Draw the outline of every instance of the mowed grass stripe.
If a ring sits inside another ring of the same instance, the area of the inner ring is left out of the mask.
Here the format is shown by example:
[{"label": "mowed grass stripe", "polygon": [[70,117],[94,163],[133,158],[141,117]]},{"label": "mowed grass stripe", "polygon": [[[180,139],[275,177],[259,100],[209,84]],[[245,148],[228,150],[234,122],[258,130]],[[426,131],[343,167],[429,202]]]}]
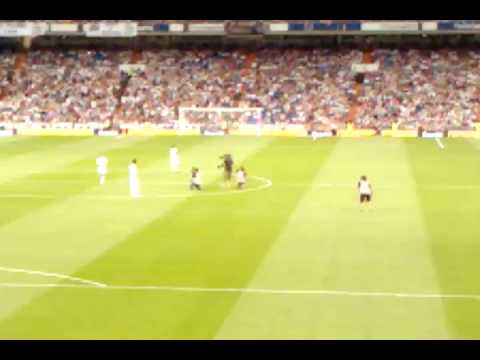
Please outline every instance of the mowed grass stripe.
[{"label": "mowed grass stripe", "polygon": [[[318,171],[310,189],[306,184],[304,196],[249,286],[255,288],[368,292],[439,293],[430,259],[426,235],[422,222],[418,217],[415,190],[402,140],[390,139],[341,139],[323,167]],[[422,338],[448,337],[443,315],[442,302],[435,300],[428,301],[404,300],[384,298],[336,296],[260,296],[253,294],[243,294],[236,307],[217,335],[219,339],[241,338],[268,339],[311,339],[338,338],[347,339]],[[374,187],[395,182],[403,183],[404,188],[394,193],[389,190],[375,190],[372,210],[362,212],[358,202],[356,183],[363,173],[370,178]],[[351,188],[315,188],[316,183],[351,184]],[[389,170],[382,170],[381,164],[385,164]]]},{"label": "mowed grass stripe", "polygon": [[[17,156],[14,155],[3,160],[2,170],[0,172],[0,186],[5,183],[24,177],[44,172],[51,172],[69,165],[74,162],[91,157],[94,158],[100,153],[127,146],[142,140],[139,138],[129,137],[119,138],[81,137],[69,138],[69,142],[64,142],[64,139],[58,140],[58,137],[51,137],[52,146],[47,146],[41,151],[32,151],[26,152]],[[31,145],[36,144],[33,141]]]},{"label": "mowed grass stripe", "polygon": [[[27,194],[60,194],[55,198],[23,198],[9,199],[0,203],[0,211],[4,214],[0,219],[0,227],[15,221],[19,221],[23,217],[37,211],[42,208],[81,194],[99,187],[95,161],[96,157],[102,154],[107,156],[110,160],[110,168],[123,169],[123,172],[117,171],[112,172],[107,176],[109,184],[118,179],[126,178],[128,164],[137,152],[153,155],[142,158],[143,166],[154,161],[158,162],[158,158],[162,153],[164,158],[169,150],[164,146],[160,146],[158,138],[142,138],[138,137],[126,141],[110,140],[110,148],[106,147],[104,142],[93,144],[88,142],[83,150],[77,150],[80,154],[84,154],[85,158],[80,159],[60,168],[51,168],[47,171],[28,175],[1,184],[0,194]],[[55,182],[49,183],[48,179],[57,180],[68,179],[79,169],[87,169],[91,170],[80,175],[74,175],[77,179],[81,177],[86,182],[67,183]],[[66,153],[59,152],[54,155],[50,155],[46,161],[61,162]],[[128,195],[128,190],[126,186],[124,193]],[[37,181],[43,179],[48,181]]]},{"label": "mowed grass stripe", "polygon": [[7,137],[0,137],[0,147],[7,145],[13,142],[15,142],[21,140],[25,140],[32,137],[20,137],[14,136],[10,137],[11,136]]},{"label": "mowed grass stripe", "polygon": [[[267,191],[232,197],[206,198],[194,197],[180,203],[169,211],[158,216],[108,252],[73,276],[94,277],[99,281],[111,284],[154,285],[170,284],[209,287],[245,287],[289,218],[289,209],[293,210],[303,193],[303,189],[276,190],[274,186]],[[154,293],[119,291],[104,293],[87,291],[81,294],[75,288],[50,291],[33,303],[22,309],[0,326],[0,337],[13,337],[134,338],[212,338],[238,299],[238,294],[166,293]],[[229,147],[237,160],[242,157],[250,174],[286,181],[297,181],[300,176],[305,180],[312,179],[334,145],[334,140],[322,143],[315,147],[319,153],[312,157],[306,158],[288,148],[282,149],[283,144],[303,144],[307,139],[274,139],[268,148],[262,139],[250,139],[254,143],[264,143],[254,151],[243,153],[240,145],[247,141],[243,139]],[[48,319],[53,316],[66,324],[76,324],[68,334],[52,327]],[[36,329],[21,326],[34,317],[38,320]],[[89,321],[101,323],[102,327],[93,327]],[[214,167],[218,162],[215,155],[210,165]],[[198,156],[211,156],[205,152],[199,152]],[[54,302],[60,295],[62,304]],[[284,210],[278,213],[274,210],[280,207]]]},{"label": "mowed grass stripe", "polygon": [[[449,293],[476,294],[480,293],[480,286],[477,276],[480,269],[479,261],[480,255],[480,231],[479,227],[480,211],[480,194],[473,189],[466,188],[452,192],[431,192],[419,186],[417,192],[422,212],[430,238],[430,249],[442,292]],[[480,144],[478,140],[448,139],[445,150],[441,152],[434,148],[430,150],[428,142],[412,141],[406,141],[413,173],[418,183],[453,184],[480,184]],[[463,339],[480,339],[480,308],[476,302],[443,300],[452,338]]]},{"label": "mowed grass stripe", "polygon": [[[5,219],[0,231],[0,262],[2,266],[68,274],[86,263],[111,246],[132,227],[149,217],[140,212],[132,215],[132,200],[128,199],[120,204],[114,203],[107,206],[100,206],[91,199],[100,191],[95,170],[95,156],[81,160],[64,169],[58,168],[51,174],[57,178],[63,171],[64,176],[75,176],[79,170],[91,179],[91,185],[74,184],[69,191],[77,194],[48,200],[30,199],[10,199],[1,203],[3,214],[11,212],[18,217],[9,216],[10,224]],[[125,148],[109,151],[111,168],[123,169],[123,173],[117,170],[113,176],[108,176],[107,185],[115,187],[115,183],[124,182],[127,175],[127,166],[133,155],[137,156],[144,170],[164,167],[171,142],[167,139],[139,137],[124,143]],[[15,293],[4,289],[0,289],[1,302],[0,307],[0,318],[6,316],[33,298],[39,291],[31,291]],[[200,142],[200,138],[184,137],[176,142],[188,153],[189,148]],[[61,191],[57,184],[50,186],[46,185],[48,191]],[[149,213],[154,214],[158,213],[158,207],[152,205]],[[121,190],[123,194],[128,194],[128,181]],[[89,147],[84,153],[94,155],[95,151]],[[31,276],[24,275],[25,282],[30,281]],[[97,147],[104,153],[105,146]],[[8,274],[0,272],[0,277]],[[70,172],[74,167],[77,172]]]},{"label": "mowed grass stripe", "polygon": [[[84,266],[126,239],[130,238],[142,228],[185,200],[181,198],[162,199],[157,201],[130,200],[111,203],[96,203],[89,198],[98,192],[89,191],[36,212],[18,222],[13,226],[4,227],[0,233],[0,237],[15,238],[0,256],[0,261],[4,266],[21,267],[66,274],[73,274],[75,270]],[[220,173],[216,168],[218,157],[225,150],[229,149],[243,155],[235,156],[239,161],[268,144],[271,140],[243,139],[207,139],[196,137],[185,137],[174,139],[158,137],[160,153],[155,152],[152,148],[138,147],[135,152],[139,159],[140,179],[145,179],[142,172],[151,173],[160,168],[158,177],[163,178],[169,146],[175,141],[178,146],[183,167],[188,169],[193,163],[203,169],[212,168],[216,174]],[[83,333],[83,337],[88,337],[88,330],[80,324],[86,321],[91,325],[96,321],[96,316],[84,315],[92,311],[92,307],[82,308],[85,303],[78,295],[65,297],[65,304],[79,302],[79,316],[83,316],[83,320],[79,319],[80,327],[78,332],[72,322],[64,323],[72,332],[56,333],[52,325],[52,318],[58,319],[55,308],[58,295],[54,290],[20,312],[19,318],[13,317],[10,323],[18,325],[12,328],[0,326],[0,337],[34,338],[49,337],[75,337],[74,334]],[[31,291],[0,289],[2,300],[0,307],[0,317],[4,318],[42,294],[45,289]],[[27,329],[23,321],[31,322],[32,316],[36,317],[43,313],[41,317],[44,321],[38,323],[38,327]],[[129,268],[117,263],[114,273],[123,274]],[[149,156],[158,160],[145,166],[145,158]],[[36,238],[32,238],[32,228],[41,224],[36,233]],[[152,250],[139,247],[138,252],[142,254]],[[100,277],[104,274],[95,272],[87,275],[93,277]],[[108,182],[108,188],[123,179]],[[187,174],[184,182],[187,188],[189,179]],[[59,219],[56,223],[51,223],[51,219]],[[136,252],[126,255],[135,257]],[[111,309],[111,304],[103,304]],[[83,195],[90,195],[86,199]],[[189,141],[191,146],[187,148]]]},{"label": "mowed grass stripe", "polygon": [[21,156],[30,153],[34,153],[48,149],[51,149],[57,146],[68,144],[74,144],[75,142],[84,140],[86,138],[58,137],[31,137],[17,136],[19,137],[1,138],[0,136],[0,161],[14,157]]},{"label": "mowed grass stripe", "polygon": [[[59,240],[63,236],[70,239],[74,230],[83,230],[86,241],[92,233],[88,227],[88,223],[78,224],[91,216],[95,217],[99,205],[92,200],[102,187],[98,183],[98,178],[96,172],[95,157],[78,161],[63,169],[58,169],[51,173],[42,173],[43,177],[57,177],[62,174],[66,179],[77,174],[70,169],[82,167],[86,170],[84,174],[91,182],[66,184],[71,195],[49,199],[15,199],[1,204],[5,209],[5,213],[11,212],[15,215],[10,223],[4,218],[3,225],[0,229],[0,237],[3,248],[3,255],[13,251],[10,255],[24,254],[33,258],[45,252],[52,258],[57,258],[56,249],[48,247],[45,239]],[[168,147],[158,138],[137,138],[136,142],[125,143],[126,148],[119,148],[109,151],[102,151],[110,158],[110,167],[122,167],[124,172],[116,171],[108,175],[106,188],[113,187],[120,182],[125,183],[122,193],[128,195],[127,167],[134,154],[145,154],[139,158],[143,169],[153,169],[160,166],[167,153]],[[45,191],[63,193],[58,184],[49,185],[43,181],[36,185],[41,189],[36,189],[40,194],[43,187]],[[182,146],[186,151],[200,141],[192,138],[185,141]],[[102,218],[106,228],[116,223],[114,219]],[[42,248],[40,253],[31,253],[31,246],[38,244]],[[109,211],[119,205],[115,203],[103,207],[104,210]],[[121,205],[126,208],[132,204],[132,200],[127,198]],[[34,238],[42,238],[43,242],[35,242]],[[20,204],[17,211],[13,210],[16,203]],[[3,263],[7,260],[8,256],[3,257],[0,253]],[[165,150],[158,153],[157,155],[156,150]],[[126,211],[125,216],[131,215]],[[12,260],[17,260],[14,255]],[[112,215],[118,215],[115,211]],[[38,175],[33,175],[33,179]],[[64,234],[59,233],[63,230]]]}]

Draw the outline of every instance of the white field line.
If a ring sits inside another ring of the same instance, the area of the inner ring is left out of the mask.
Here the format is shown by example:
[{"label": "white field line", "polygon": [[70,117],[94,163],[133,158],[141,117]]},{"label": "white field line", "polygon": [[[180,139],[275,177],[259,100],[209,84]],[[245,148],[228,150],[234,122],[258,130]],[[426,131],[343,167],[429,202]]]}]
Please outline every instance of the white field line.
[{"label": "white field line", "polygon": [[[187,176],[191,175],[191,170],[184,170],[180,169],[175,171],[165,168],[154,169],[146,170],[142,170],[142,168],[139,168],[139,177],[141,178],[142,174],[151,175],[167,174],[170,175],[186,174]],[[96,178],[98,177],[98,173],[96,172],[94,166],[93,170],[80,170],[72,171],[52,172],[53,174],[65,176],[66,175],[90,175]],[[109,168],[106,176],[113,174],[117,175],[119,174],[123,174],[128,178],[128,170],[116,167],[114,168]],[[202,174],[212,174],[221,177],[223,176],[223,171],[219,170],[205,170],[201,169]],[[27,175],[40,175],[45,174],[45,171],[32,171]]]},{"label": "white field line", "polygon": [[[240,190],[234,189],[230,191],[212,191],[206,192],[161,194],[155,195],[142,195],[142,199],[180,198],[192,197],[215,196],[232,195],[260,191],[271,187],[274,183],[270,180],[265,178],[249,176],[252,178],[257,178],[265,183],[259,187]],[[0,193],[0,198],[13,199],[54,199],[66,196],[75,196],[80,194],[74,193],[53,194],[45,193]],[[356,192],[357,190],[356,186],[344,184],[318,183],[318,184],[286,183],[277,183],[277,186],[283,187],[302,188],[306,187],[310,188],[329,189],[350,189]],[[447,190],[480,190],[480,185],[418,185],[416,186],[423,189],[440,191]],[[85,198],[97,200],[125,200],[132,198],[127,195],[81,195]],[[376,189],[401,189],[402,185],[391,185],[375,186]],[[184,183],[183,186],[189,186]]]},{"label": "white field line", "polygon": [[[264,190],[272,186],[273,182],[270,180],[262,177],[254,176],[250,176],[250,178],[259,180],[264,183],[257,187],[239,190],[223,191],[213,191],[205,192],[201,191],[177,194],[165,194],[142,196],[142,199],[173,198],[197,197],[212,196],[219,196],[239,194]],[[66,193],[62,194],[22,193],[0,193],[0,198],[11,198],[9,199],[22,198],[51,199],[63,197],[64,196],[70,196],[81,195],[75,193],[70,194]],[[127,195],[82,195],[84,198],[95,199],[120,200],[131,199],[131,197]],[[190,183],[186,182],[182,185],[188,187]]]},{"label": "white field line", "polygon": [[381,292],[359,291],[335,290],[322,290],[278,289],[256,288],[215,288],[172,286],[138,285],[110,285],[91,280],[74,277],[62,274],[7,267],[0,267],[0,272],[15,273],[21,273],[72,281],[77,284],[59,283],[0,283],[0,288],[46,288],[69,289],[94,289],[117,290],[134,290],[197,293],[244,293],[261,294],[284,295],[308,295],[331,296],[366,297],[405,298],[416,299],[457,299],[480,300],[480,294],[439,294],[417,293]]},{"label": "white field line", "polygon": [[5,267],[0,267],[0,272],[15,273],[20,273],[32,275],[37,275],[41,277],[47,277],[60,279],[64,280],[68,280],[90,286],[97,287],[105,287],[106,285],[101,283],[85,279],[70,276],[62,274],[47,272],[37,271],[26,269],[15,268]]},{"label": "white field line", "polygon": [[[239,190],[234,189],[230,191],[212,191],[206,192],[161,194],[142,196],[143,199],[180,198],[194,197],[215,196],[232,195],[260,191],[270,187],[274,184],[271,180],[258,177],[255,178],[263,180],[264,184],[258,187]],[[79,193],[64,193],[60,194],[44,193],[0,193],[0,198],[13,199],[54,199],[66,196],[75,196]],[[344,184],[305,184],[299,183],[295,184],[291,183],[277,183],[277,186],[283,187],[302,188],[306,187],[310,188],[329,189],[350,189],[356,192],[357,190],[355,186]],[[440,191],[445,190],[480,190],[480,185],[416,185],[423,189]],[[81,195],[85,198],[97,200],[125,200],[132,198],[127,195]],[[377,184],[376,189],[401,189],[403,185],[390,185],[378,186]],[[188,184],[182,183],[183,186],[188,186]]]},{"label": "white field line", "polygon": [[[288,187],[333,188],[349,188],[356,189],[356,185],[333,183],[288,183],[276,182],[276,186]],[[83,184],[93,182],[98,184],[96,176],[92,181],[87,180],[70,180],[40,179],[36,180],[32,179],[26,180],[19,180],[18,182],[36,183],[37,182],[57,184]],[[468,185],[426,185],[418,184],[417,186],[422,188],[441,189],[480,189],[480,185]],[[272,186],[273,184],[272,180],[257,176],[249,176],[249,178],[258,180],[264,183],[264,184],[258,187],[235,191],[235,193],[242,192],[257,191]],[[159,185],[190,186],[189,179],[186,181],[141,181],[141,184],[150,185]],[[401,188],[403,184],[395,184],[391,185],[376,185],[375,188],[390,189]],[[45,197],[49,198],[55,196],[54,194],[42,194],[25,194],[26,197],[32,196]],[[220,192],[214,192],[215,195],[220,194],[224,194],[227,192],[224,191]],[[23,194],[13,194],[14,197],[21,197]],[[107,174],[107,182],[105,186],[109,186]],[[7,196],[10,194],[0,195],[0,197]],[[129,179],[124,179],[125,183],[127,183]],[[185,196],[176,194],[175,196]],[[118,182],[117,178],[114,182]]]},{"label": "white field line", "polygon": [[445,147],[444,145],[439,138],[435,138],[435,140],[438,146],[442,149],[446,148]]},{"label": "white field line", "polygon": [[[344,184],[321,183],[315,184],[289,183],[276,183],[276,186],[281,187],[297,187],[320,188],[349,188],[353,190],[357,191],[357,187],[352,185]],[[416,185],[420,188],[441,190],[445,190],[480,189],[480,185],[423,185],[419,184],[421,185]],[[375,185],[375,189],[399,189],[403,187],[400,183],[399,185]]]},{"label": "white field line", "polygon": [[[89,184],[98,185],[98,180],[97,178],[81,180],[64,180],[48,179],[21,179],[16,182],[19,183],[25,183],[29,184],[34,183],[42,183],[42,185],[49,184]],[[152,185],[176,185],[181,186],[179,185],[187,186],[189,185],[188,178],[187,181],[180,182],[180,181],[175,182],[149,181],[141,181],[141,184]],[[124,183],[128,183],[128,179],[124,178],[122,182]],[[114,180],[117,184],[121,182],[117,179]],[[108,174],[106,180],[106,185],[108,185]]]},{"label": "white field line", "polygon": [[377,292],[361,291],[333,290],[304,290],[282,289],[244,288],[212,288],[190,287],[134,285],[112,285],[64,284],[39,284],[17,283],[0,283],[0,288],[46,288],[69,289],[91,289],[114,290],[160,291],[171,292],[204,293],[242,293],[261,294],[284,295],[308,295],[331,296],[362,297],[406,298],[411,299],[458,299],[475,300],[480,301],[480,294],[440,294],[418,293]]},{"label": "white field line", "polygon": [[[90,171],[71,171],[54,173],[54,176],[90,175],[89,177],[82,180],[77,180],[63,179],[57,180],[53,178],[49,178],[45,177],[36,179],[28,178],[24,179],[20,179],[16,182],[24,182],[31,183],[42,182],[66,184],[71,183],[79,183],[83,184],[88,183],[98,183],[98,173],[94,171]],[[187,175],[183,178],[187,181],[176,181],[173,179],[168,179],[171,181],[141,181],[142,184],[174,185],[185,184],[189,185],[191,172],[184,170],[173,171],[165,169],[142,171],[140,168],[139,175],[140,180],[142,180],[142,175],[148,175],[150,179],[153,174],[157,176],[165,174],[171,175],[173,176],[181,174]],[[117,169],[112,171],[108,171],[106,176],[107,180],[113,175],[125,175],[124,179],[115,179],[114,182],[128,182],[128,175],[127,171],[122,171]],[[212,171],[201,171],[205,174],[214,174],[220,176],[224,173],[220,173]],[[29,175],[46,175],[43,171],[29,173]],[[264,180],[263,178],[252,176],[248,176],[251,178]],[[0,181],[3,179],[0,175]]]}]

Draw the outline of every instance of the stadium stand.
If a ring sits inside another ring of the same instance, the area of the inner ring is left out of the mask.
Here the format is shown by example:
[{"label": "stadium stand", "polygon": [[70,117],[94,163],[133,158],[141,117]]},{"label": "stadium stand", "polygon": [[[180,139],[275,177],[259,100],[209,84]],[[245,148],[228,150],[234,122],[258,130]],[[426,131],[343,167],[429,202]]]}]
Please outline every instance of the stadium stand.
[{"label": "stadium stand", "polygon": [[129,62],[130,52],[116,52],[72,51],[66,52],[34,51],[29,53],[26,65],[16,76],[12,84],[6,85],[6,94],[1,101],[2,116],[15,122],[32,123],[67,123],[71,125],[77,123],[104,122],[111,116],[116,105],[115,88],[119,86],[118,68],[121,63]]},{"label": "stadium stand", "polygon": [[310,117],[315,116],[324,122],[336,126],[341,126],[350,107],[349,99],[352,95],[353,80],[348,69],[362,55],[357,51],[333,52],[326,50],[293,50],[286,53],[280,50],[269,49],[255,53],[253,59],[243,52],[189,51],[147,52],[143,53],[143,61],[146,65],[145,75],[132,79],[122,100],[124,106],[123,118],[127,121],[146,121],[153,122],[172,121],[175,117],[176,107],[264,107],[263,121],[272,124],[281,124],[306,123]]},{"label": "stadium stand", "polygon": [[414,129],[420,126],[424,128],[457,129],[465,130],[473,128],[478,106],[478,88],[480,77],[477,70],[480,54],[472,51],[429,51],[411,50],[407,51],[389,50],[375,50],[373,53],[374,61],[379,63],[380,71],[366,75],[363,93],[360,98],[361,110],[355,122],[358,127],[371,127],[386,128],[391,127],[392,122],[398,121],[399,128]]},{"label": "stadium stand", "polygon": [[[414,129],[420,126],[424,128],[472,129],[479,110],[478,91],[480,76],[477,71],[480,54],[474,51],[452,50],[435,51],[417,50],[375,50],[370,54],[358,50],[296,49],[283,50],[270,48],[256,51],[240,50],[227,51],[207,50],[104,51],[73,50],[69,51],[32,51],[28,54],[7,52],[0,55],[0,120],[35,125],[63,124],[67,127],[107,122],[113,118],[122,123],[173,124],[178,118],[178,107],[263,108],[263,123],[277,125],[317,123],[326,128],[342,128],[350,121],[358,128],[386,129],[397,123],[400,128]],[[363,83],[356,83],[352,65],[364,62],[379,63],[379,71],[365,74]],[[121,77],[120,65],[129,63],[145,65],[144,69],[136,76]],[[207,115],[196,112],[191,121]]]}]

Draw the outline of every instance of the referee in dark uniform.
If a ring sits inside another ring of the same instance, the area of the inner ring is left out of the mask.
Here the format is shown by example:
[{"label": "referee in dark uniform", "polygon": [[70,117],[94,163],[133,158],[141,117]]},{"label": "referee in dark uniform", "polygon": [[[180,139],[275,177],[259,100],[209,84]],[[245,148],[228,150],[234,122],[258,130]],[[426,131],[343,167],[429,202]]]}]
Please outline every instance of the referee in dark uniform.
[{"label": "referee in dark uniform", "polygon": [[232,154],[226,154],[221,157],[220,158],[224,161],[217,167],[219,168],[223,168],[224,170],[224,182],[225,186],[229,186],[231,183],[233,171],[234,163],[233,159],[231,155]]}]

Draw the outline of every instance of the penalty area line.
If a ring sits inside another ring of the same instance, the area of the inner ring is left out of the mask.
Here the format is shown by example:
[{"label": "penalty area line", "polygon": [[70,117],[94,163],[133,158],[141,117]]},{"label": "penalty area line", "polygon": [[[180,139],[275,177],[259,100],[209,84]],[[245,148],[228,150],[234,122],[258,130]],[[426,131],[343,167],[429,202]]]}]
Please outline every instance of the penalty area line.
[{"label": "penalty area line", "polygon": [[440,148],[440,149],[444,149],[445,147],[444,145],[439,138],[435,138],[435,140],[437,144]]}]

